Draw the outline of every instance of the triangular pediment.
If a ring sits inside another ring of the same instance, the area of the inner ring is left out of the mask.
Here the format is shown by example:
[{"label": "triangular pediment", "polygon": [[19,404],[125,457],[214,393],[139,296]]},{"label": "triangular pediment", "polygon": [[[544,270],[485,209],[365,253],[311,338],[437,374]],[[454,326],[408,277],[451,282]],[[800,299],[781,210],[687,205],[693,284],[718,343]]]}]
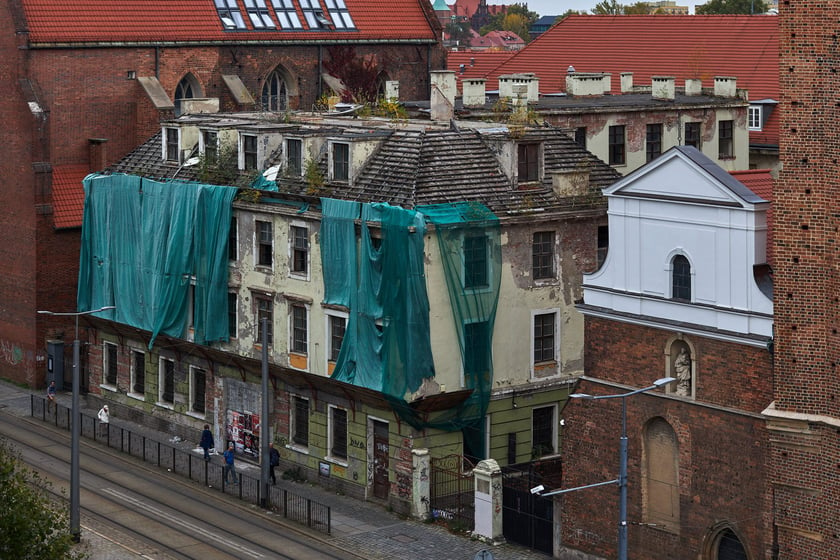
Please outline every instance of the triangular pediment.
[{"label": "triangular pediment", "polygon": [[682,146],[668,151],[656,160],[626,176],[604,191],[605,195],[663,200],[690,201],[715,205],[748,207],[764,201],[739,181],[697,150]]}]

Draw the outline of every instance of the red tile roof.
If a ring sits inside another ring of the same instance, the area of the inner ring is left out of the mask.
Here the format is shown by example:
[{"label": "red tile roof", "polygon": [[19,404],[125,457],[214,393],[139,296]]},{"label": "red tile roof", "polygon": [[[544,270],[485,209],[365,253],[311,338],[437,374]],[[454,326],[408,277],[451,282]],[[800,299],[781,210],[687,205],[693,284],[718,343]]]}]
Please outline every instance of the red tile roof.
[{"label": "red tile roof", "polygon": [[[456,79],[460,87],[460,80],[464,79],[485,77],[490,71],[512,57],[517,51],[475,51],[467,50],[465,51],[449,51],[447,57],[447,69],[452,70],[456,72]],[[460,73],[460,65],[464,64],[464,73]]]},{"label": "red tile roof", "polygon": [[[290,41],[343,40],[354,41],[437,40],[426,14],[433,14],[427,0],[346,0],[347,7],[355,25],[355,30],[316,30],[288,31],[281,30],[255,31],[240,0],[240,10],[248,26],[248,30],[224,30],[213,0],[74,0],[59,2],[52,0],[21,0],[26,15],[30,43],[83,43],[118,42],[139,43],[173,41],[222,41],[242,44],[251,41]],[[300,20],[305,21],[299,3],[295,2]],[[277,19],[273,8],[269,8],[270,16],[276,25]]]},{"label": "red tile roof", "polygon": [[[775,16],[691,15],[613,16],[573,15],[566,18],[538,37],[513,57],[488,73],[487,89],[496,89],[499,74],[534,72],[540,79],[540,92],[545,93],[565,91],[565,79],[568,66],[573,65],[577,72],[608,72],[613,74],[612,85],[614,94],[620,92],[620,72],[633,72],[634,84],[651,85],[651,76],[675,76],[679,86],[688,78],[701,78],[705,87],[713,87],[713,76],[731,76],[737,78],[737,88],[747,89],[751,100],[769,99],[780,100],[779,75],[779,18]],[[778,145],[778,110],[773,112],[763,131],[758,133],[751,132],[751,142]]]},{"label": "red tile roof", "polygon": [[83,214],[84,196],[82,181],[90,172],[88,164],[81,165],[75,164],[54,166],[52,180],[54,227],[58,229],[81,227]]},{"label": "red tile roof", "polygon": [[767,224],[766,257],[767,263],[773,264],[773,207],[772,203],[773,199],[773,187],[775,181],[767,169],[759,170],[732,171],[730,174],[747,187],[754,193],[770,203],[766,216]]}]

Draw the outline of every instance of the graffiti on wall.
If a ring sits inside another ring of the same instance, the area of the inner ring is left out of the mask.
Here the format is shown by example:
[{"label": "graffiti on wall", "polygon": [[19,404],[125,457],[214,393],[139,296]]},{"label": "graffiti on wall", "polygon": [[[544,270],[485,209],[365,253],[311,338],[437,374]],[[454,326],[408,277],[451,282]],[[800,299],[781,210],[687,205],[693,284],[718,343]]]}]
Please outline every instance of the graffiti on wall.
[{"label": "graffiti on wall", "polygon": [[227,414],[226,431],[227,441],[234,443],[237,452],[254,457],[259,457],[260,418],[259,414],[255,414],[247,411],[238,411],[228,409]]}]

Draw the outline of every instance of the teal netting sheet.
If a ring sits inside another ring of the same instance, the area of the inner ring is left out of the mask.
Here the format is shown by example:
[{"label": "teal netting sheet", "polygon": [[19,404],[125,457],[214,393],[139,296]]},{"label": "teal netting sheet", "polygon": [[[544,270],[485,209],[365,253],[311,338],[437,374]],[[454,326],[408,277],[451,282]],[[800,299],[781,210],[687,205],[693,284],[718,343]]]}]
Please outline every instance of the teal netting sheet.
[{"label": "teal netting sheet", "polygon": [[[332,377],[341,381],[375,390],[401,401],[420,387],[424,378],[433,377],[434,371],[429,334],[429,307],[423,265],[423,242],[425,229],[422,214],[383,203],[365,204],[322,198],[323,221],[321,227],[321,240],[326,302],[348,307],[349,315],[344,338]],[[371,235],[369,223],[376,223],[380,228],[379,244]],[[357,236],[356,221],[361,223]]]},{"label": "teal netting sheet", "polygon": [[463,430],[465,454],[478,458],[486,457],[484,431],[484,419],[491,394],[493,377],[492,343],[501,277],[501,254],[500,225],[497,217],[484,205],[474,202],[419,206],[418,210],[435,226],[462,362],[465,388],[473,390],[470,397],[458,408],[439,415],[433,422],[440,427],[449,426]]},{"label": "teal netting sheet", "polygon": [[[450,431],[463,430],[468,451],[477,457],[484,455],[484,419],[492,386],[492,337],[501,273],[501,253],[498,218],[481,204],[429,205],[418,212],[380,204],[367,204],[322,198],[321,248],[326,303],[345,306],[350,310],[344,340],[332,378],[382,392],[402,418],[418,429],[430,427]],[[435,224],[460,347],[466,387],[474,392],[460,407],[420,416],[407,402],[409,395],[417,390],[424,379],[434,376],[429,327],[429,306],[425,279],[424,250],[425,218]],[[375,243],[368,224],[379,224],[381,243]],[[464,278],[465,249],[470,255],[469,280]]]},{"label": "teal netting sheet", "polygon": [[84,179],[85,201],[81,243],[77,304],[79,312],[115,305],[115,310],[101,311],[100,316],[152,332],[150,347],[159,333],[183,338],[187,326],[191,282],[194,276],[193,324],[195,341],[202,344],[229,339],[227,318],[228,264],[227,248],[233,200],[237,192],[236,188],[175,181],[162,183],[130,175],[90,175]]}]

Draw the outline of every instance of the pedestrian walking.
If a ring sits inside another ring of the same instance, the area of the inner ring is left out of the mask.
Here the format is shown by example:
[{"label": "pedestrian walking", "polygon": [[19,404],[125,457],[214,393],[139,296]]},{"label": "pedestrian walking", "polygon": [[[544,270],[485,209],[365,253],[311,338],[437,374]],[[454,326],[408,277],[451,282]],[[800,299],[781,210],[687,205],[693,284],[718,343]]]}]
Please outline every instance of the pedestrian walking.
[{"label": "pedestrian walking", "polygon": [[100,435],[107,435],[107,432],[110,418],[109,411],[107,404],[105,404],[99,411],[97,416],[100,422]]},{"label": "pedestrian walking", "polygon": [[238,479],[235,467],[235,457],[234,444],[230,442],[227,449],[223,454],[225,462],[224,469],[224,480],[226,484],[228,481],[228,473],[231,473],[233,478],[233,484],[238,484]]},{"label": "pedestrian walking", "polygon": [[49,411],[56,401],[56,390],[55,381],[51,381],[48,387],[47,392],[47,410]]},{"label": "pedestrian walking", "polygon": [[209,453],[210,449],[215,447],[214,440],[212,433],[209,428],[209,424],[205,424],[202,433],[200,443],[200,447],[203,449],[205,461],[209,461],[210,457]]},{"label": "pedestrian walking", "polygon": [[276,480],[275,469],[279,464],[279,458],[280,460],[279,452],[273,447],[273,442],[269,442],[269,458],[270,476],[272,485],[276,485]]}]

